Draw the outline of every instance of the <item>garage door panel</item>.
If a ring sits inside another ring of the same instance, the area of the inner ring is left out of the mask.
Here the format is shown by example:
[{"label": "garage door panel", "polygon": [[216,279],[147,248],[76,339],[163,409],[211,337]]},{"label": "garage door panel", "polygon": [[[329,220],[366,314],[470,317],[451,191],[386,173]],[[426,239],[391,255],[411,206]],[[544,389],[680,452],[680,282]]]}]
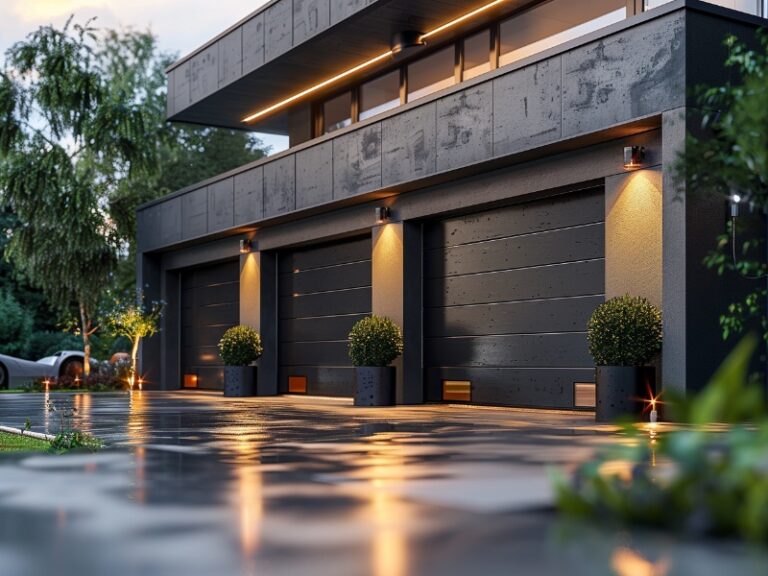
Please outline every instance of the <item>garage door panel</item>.
[{"label": "garage door panel", "polygon": [[225,331],[239,323],[239,260],[228,262],[182,272],[181,277],[181,362],[182,384],[192,381],[188,376],[196,376],[196,387],[217,390],[223,388],[223,364],[219,356],[218,343]]},{"label": "garage door panel", "polygon": [[350,331],[356,322],[364,318],[366,314],[354,314],[345,316],[317,318],[311,318],[288,320],[281,320],[279,326],[280,342],[305,342],[335,340],[346,340]]},{"label": "garage door panel", "polygon": [[305,249],[291,253],[287,253],[280,259],[279,270],[281,274],[291,273],[297,270],[302,271],[355,262],[370,260],[371,256],[371,239],[367,237],[324,246]]},{"label": "garage door panel", "polygon": [[233,259],[233,261],[194,270],[188,275],[189,285],[183,285],[184,288],[191,287],[203,287],[208,286],[222,282],[222,278],[226,281],[231,281],[231,279],[239,277],[239,261]]},{"label": "garage door panel", "polygon": [[536,408],[545,407],[564,409],[572,408],[574,404],[574,382],[594,382],[594,368],[572,369],[527,369],[505,368],[436,368],[427,371],[427,397],[429,401],[438,402],[442,400],[442,382],[446,380],[471,382],[472,402],[479,404],[505,405]]},{"label": "garage door panel", "polygon": [[596,307],[605,300],[603,296],[590,296],[590,297],[527,301],[519,302],[475,305],[446,308],[434,308],[425,310],[425,334],[427,338],[486,335],[523,334],[584,331],[589,318]]},{"label": "garage door panel", "polygon": [[371,307],[371,288],[362,288],[342,291],[317,294],[294,297],[280,297],[280,318],[291,319],[324,316],[334,316],[352,314],[369,314]]},{"label": "garage door panel", "polygon": [[428,253],[425,268],[425,277],[430,278],[451,276],[546,265],[603,258],[605,252],[604,239],[604,225],[600,223],[580,227],[532,234],[451,247],[446,249],[434,249],[440,252],[432,258]]},{"label": "garage door panel", "polygon": [[280,284],[282,296],[290,296],[294,294],[308,294],[354,288],[367,287],[371,286],[371,266],[370,261],[364,261],[294,273],[282,276]]},{"label": "garage door panel", "polygon": [[306,342],[286,343],[280,346],[279,361],[281,365],[290,366],[303,365],[326,366],[345,366],[350,364],[348,353],[348,341],[340,342]]},{"label": "garage door panel", "polygon": [[598,260],[582,263],[573,263],[493,273],[455,277],[444,279],[430,279],[425,281],[425,291],[429,307],[438,307],[534,299],[557,298],[600,294],[604,292],[604,260]]},{"label": "garage door panel", "polygon": [[193,302],[196,307],[217,305],[222,304],[230,304],[239,300],[239,283],[233,282],[219,284],[196,288]]},{"label": "garage door panel", "polygon": [[282,367],[279,372],[279,376],[281,384],[280,392],[288,394],[288,378],[292,376],[306,378],[308,395],[347,397],[354,395],[355,377],[354,368],[348,367],[292,366],[294,367]]},{"label": "garage door panel", "polygon": [[431,226],[425,237],[425,248],[432,248],[458,245],[510,236],[511,231],[518,235],[600,222],[604,221],[604,195],[602,191],[590,191],[585,193],[558,196],[542,201],[516,205],[482,213],[448,219]]},{"label": "garage door panel", "polygon": [[483,336],[431,339],[425,341],[425,352],[435,365],[441,366],[512,367],[565,367],[569,368],[586,367],[593,365],[586,342],[585,333],[568,333],[562,334],[511,335],[503,336]]},{"label": "garage door panel", "polygon": [[279,258],[279,347],[278,353],[280,389],[287,392],[289,376],[303,376],[306,380],[306,393],[329,396],[348,396],[353,394],[354,372],[348,356],[348,335],[354,323],[371,313],[371,237],[348,240],[328,245],[301,249],[291,253],[281,254]]},{"label": "garage door panel", "polygon": [[199,325],[228,324],[233,325],[239,323],[239,304],[237,301],[209,306],[203,306],[192,311],[191,309],[189,314],[195,317]]}]

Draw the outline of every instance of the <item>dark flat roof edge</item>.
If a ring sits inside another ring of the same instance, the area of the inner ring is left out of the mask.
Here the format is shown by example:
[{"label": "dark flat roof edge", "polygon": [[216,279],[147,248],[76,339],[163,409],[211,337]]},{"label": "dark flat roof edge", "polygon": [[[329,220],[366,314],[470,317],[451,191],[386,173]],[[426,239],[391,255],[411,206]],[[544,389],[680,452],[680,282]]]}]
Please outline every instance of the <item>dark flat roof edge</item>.
[{"label": "dark flat roof edge", "polygon": [[484,74],[470,81],[457,84],[420,99],[329,134],[315,138],[281,152],[260,159],[188,186],[157,199],[144,203],[137,207],[137,212],[242,173],[299,152],[367,126],[380,122],[394,116],[437,100],[447,95],[496,78],[501,76],[563,54],[577,48],[603,38],[660,18],[675,12],[688,9],[700,11],[721,17],[758,26],[766,26],[766,19],[711,4],[702,0],[674,0],[669,3],[649,11],[634,16],[583,36]]}]

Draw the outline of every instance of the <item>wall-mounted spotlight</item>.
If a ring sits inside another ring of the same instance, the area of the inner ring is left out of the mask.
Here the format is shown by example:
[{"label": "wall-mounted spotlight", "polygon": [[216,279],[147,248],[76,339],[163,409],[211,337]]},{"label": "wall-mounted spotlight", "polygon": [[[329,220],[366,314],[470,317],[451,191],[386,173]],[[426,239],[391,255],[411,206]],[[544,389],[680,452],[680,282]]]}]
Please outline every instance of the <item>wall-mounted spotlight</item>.
[{"label": "wall-mounted spotlight", "polygon": [[630,146],[624,148],[624,168],[628,170],[642,167],[646,157],[646,152],[644,147],[640,146]]},{"label": "wall-mounted spotlight", "polygon": [[240,242],[240,254],[248,254],[251,252],[252,248],[252,244],[251,240],[247,239],[241,239]]},{"label": "wall-mounted spotlight", "polygon": [[415,31],[405,31],[396,33],[392,36],[390,45],[392,56],[397,59],[405,57],[417,49],[426,45],[426,42],[423,37],[423,33]]},{"label": "wall-mounted spotlight", "polygon": [[385,206],[380,206],[375,208],[375,215],[377,223],[381,224],[385,223],[389,219],[391,215],[390,208]]}]

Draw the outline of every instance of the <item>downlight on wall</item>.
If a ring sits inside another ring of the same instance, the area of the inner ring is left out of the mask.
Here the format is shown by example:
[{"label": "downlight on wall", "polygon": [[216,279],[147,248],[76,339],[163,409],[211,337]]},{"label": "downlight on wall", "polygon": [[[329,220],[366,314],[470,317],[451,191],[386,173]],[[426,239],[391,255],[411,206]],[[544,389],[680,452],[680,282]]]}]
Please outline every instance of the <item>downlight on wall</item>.
[{"label": "downlight on wall", "polygon": [[389,220],[391,216],[391,212],[389,207],[383,206],[379,206],[374,209],[375,218],[378,224],[384,224]]},{"label": "downlight on wall", "polygon": [[645,162],[646,152],[644,147],[640,146],[629,146],[624,148],[624,168],[627,170],[631,170],[641,168]]},{"label": "downlight on wall", "polygon": [[252,248],[252,244],[251,240],[245,239],[241,239],[240,242],[240,246],[239,250],[240,254],[245,255],[249,254],[251,252]]},{"label": "downlight on wall", "polygon": [[251,123],[334,84],[355,74],[371,67],[378,63],[396,56],[404,49],[412,47],[414,41],[420,46],[426,44],[426,40],[464,23],[510,0],[496,0],[477,8],[422,34],[417,39],[412,37],[413,32],[403,32],[408,42],[398,46],[397,35],[393,38],[393,47],[389,50],[293,95],[266,108],[247,116],[240,121],[243,123]]}]

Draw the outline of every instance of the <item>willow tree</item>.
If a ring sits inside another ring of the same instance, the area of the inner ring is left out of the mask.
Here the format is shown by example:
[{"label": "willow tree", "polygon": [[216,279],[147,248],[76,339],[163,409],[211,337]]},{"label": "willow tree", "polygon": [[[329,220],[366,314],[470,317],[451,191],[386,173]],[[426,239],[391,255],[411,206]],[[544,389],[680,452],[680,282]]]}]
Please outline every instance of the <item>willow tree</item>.
[{"label": "willow tree", "polygon": [[141,96],[110,84],[102,70],[97,52],[98,40],[90,22],[83,26],[72,24],[71,20],[61,29],[42,27],[8,50],[4,67],[0,74],[0,192],[22,224],[14,229],[6,255],[34,286],[42,290],[50,304],[64,312],[76,309],[79,328],[83,341],[86,374],[89,370],[90,338],[96,330],[97,309],[114,268],[121,248],[105,199],[116,178],[129,177],[152,166],[154,147],[146,130],[145,113]]}]

